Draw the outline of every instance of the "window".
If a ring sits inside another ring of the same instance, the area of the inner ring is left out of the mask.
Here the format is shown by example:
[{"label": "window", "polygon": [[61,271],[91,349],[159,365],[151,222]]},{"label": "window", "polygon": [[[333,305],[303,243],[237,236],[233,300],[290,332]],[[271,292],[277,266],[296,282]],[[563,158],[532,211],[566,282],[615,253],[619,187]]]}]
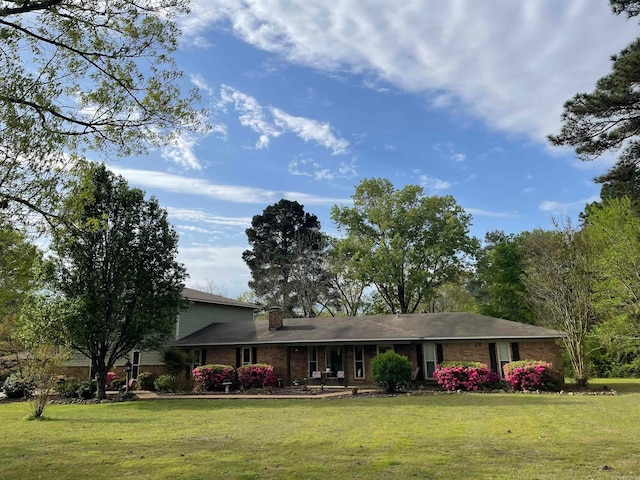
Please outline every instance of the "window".
[{"label": "window", "polygon": [[498,361],[500,366],[499,373],[501,377],[504,377],[504,366],[511,361],[511,351],[510,344],[506,342],[498,342],[497,345]]},{"label": "window", "polygon": [[365,379],[365,365],[364,346],[354,346],[354,378],[359,379]]},{"label": "window", "polygon": [[433,378],[435,370],[437,365],[436,348],[436,344],[432,343],[424,343],[424,352],[425,366],[426,378]]},{"label": "window", "polygon": [[317,347],[311,345],[308,349],[308,370],[310,378],[312,373],[318,370],[318,356]]},{"label": "window", "polygon": [[378,355],[390,350],[393,351],[394,349],[393,345],[387,345],[389,344],[385,345],[377,345],[377,353]]},{"label": "window", "polygon": [[197,367],[201,366],[203,363],[203,350],[201,349],[193,349],[191,352],[191,371],[192,371]]},{"label": "window", "polygon": [[252,348],[250,347],[243,347],[242,350],[241,364],[242,366],[252,364],[253,362]]},{"label": "window", "polygon": [[139,373],[140,362],[141,352],[139,351],[133,351],[132,360],[132,378],[137,378]]}]

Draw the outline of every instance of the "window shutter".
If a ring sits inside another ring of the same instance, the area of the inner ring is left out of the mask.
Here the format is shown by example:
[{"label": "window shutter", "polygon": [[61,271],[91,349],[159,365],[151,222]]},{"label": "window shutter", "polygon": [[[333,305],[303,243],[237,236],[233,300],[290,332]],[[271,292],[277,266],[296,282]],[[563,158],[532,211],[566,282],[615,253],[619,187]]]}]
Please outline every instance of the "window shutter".
[{"label": "window shutter", "polygon": [[236,348],[236,368],[239,368],[241,365],[241,350],[240,348]]},{"label": "window shutter", "polygon": [[201,359],[202,365],[206,365],[206,359],[207,349],[203,348],[202,350],[201,348]]},{"label": "window shutter", "polygon": [[252,347],[252,360],[253,364],[259,363],[257,361],[257,347]]},{"label": "window shutter", "polygon": [[489,343],[488,346],[489,346],[490,366],[492,372],[497,373],[498,373],[497,357],[496,352],[496,344],[494,343]]},{"label": "window shutter", "polygon": [[436,362],[438,365],[442,363],[443,363],[444,359],[443,354],[443,345],[440,343],[436,343]]},{"label": "window shutter", "polygon": [[515,342],[511,342],[511,353],[512,361],[519,361],[520,359],[519,347],[519,343]]}]

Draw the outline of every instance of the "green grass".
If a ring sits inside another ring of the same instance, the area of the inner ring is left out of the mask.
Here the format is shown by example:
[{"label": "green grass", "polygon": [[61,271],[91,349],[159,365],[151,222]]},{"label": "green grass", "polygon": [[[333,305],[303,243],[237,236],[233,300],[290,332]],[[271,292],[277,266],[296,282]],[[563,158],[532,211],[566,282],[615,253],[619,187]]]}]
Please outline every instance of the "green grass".
[{"label": "green grass", "polygon": [[628,393],[617,396],[590,396],[503,394],[430,395],[330,400],[164,400],[93,405],[54,405],[47,408],[44,421],[27,421],[27,403],[0,403],[1,442],[0,447],[0,478],[106,478],[199,479],[266,479],[435,478],[555,479],[578,478],[609,479],[640,478],[640,383],[607,380],[602,382],[615,388],[621,384]]}]

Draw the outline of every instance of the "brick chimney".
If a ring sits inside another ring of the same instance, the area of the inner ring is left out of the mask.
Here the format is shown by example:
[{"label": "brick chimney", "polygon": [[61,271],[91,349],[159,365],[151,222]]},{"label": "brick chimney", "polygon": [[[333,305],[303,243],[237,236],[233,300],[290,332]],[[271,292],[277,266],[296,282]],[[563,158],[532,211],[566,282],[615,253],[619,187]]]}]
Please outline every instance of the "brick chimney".
[{"label": "brick chimney", "polygon": [[269,310],[269,330],[276,330],[280,329],[283,325],[284,312],[283,312],[282,308],[278,307],[271,307]]}]

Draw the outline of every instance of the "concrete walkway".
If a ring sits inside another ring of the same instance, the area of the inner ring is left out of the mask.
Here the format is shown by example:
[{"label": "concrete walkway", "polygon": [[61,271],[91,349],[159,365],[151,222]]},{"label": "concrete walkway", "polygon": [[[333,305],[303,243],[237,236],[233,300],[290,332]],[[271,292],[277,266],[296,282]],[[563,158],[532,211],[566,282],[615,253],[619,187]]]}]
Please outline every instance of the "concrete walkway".
[{"label": "concrete walkway", "polygon": [[[258,394],[254,395],[248,394],[236,394],[232,393],[228,394],[170,394],[160,395],[155,392],[140,390],[132,392],[141,400],[171,400],[178,399],[219,400],[223,399],[252,400],[275,399],[324,399],[351,395],[351,389],[337,390],[321,393],[295,394]],[[379,391],[374,389],[359,390],[358,393],[369,393]]]}]

